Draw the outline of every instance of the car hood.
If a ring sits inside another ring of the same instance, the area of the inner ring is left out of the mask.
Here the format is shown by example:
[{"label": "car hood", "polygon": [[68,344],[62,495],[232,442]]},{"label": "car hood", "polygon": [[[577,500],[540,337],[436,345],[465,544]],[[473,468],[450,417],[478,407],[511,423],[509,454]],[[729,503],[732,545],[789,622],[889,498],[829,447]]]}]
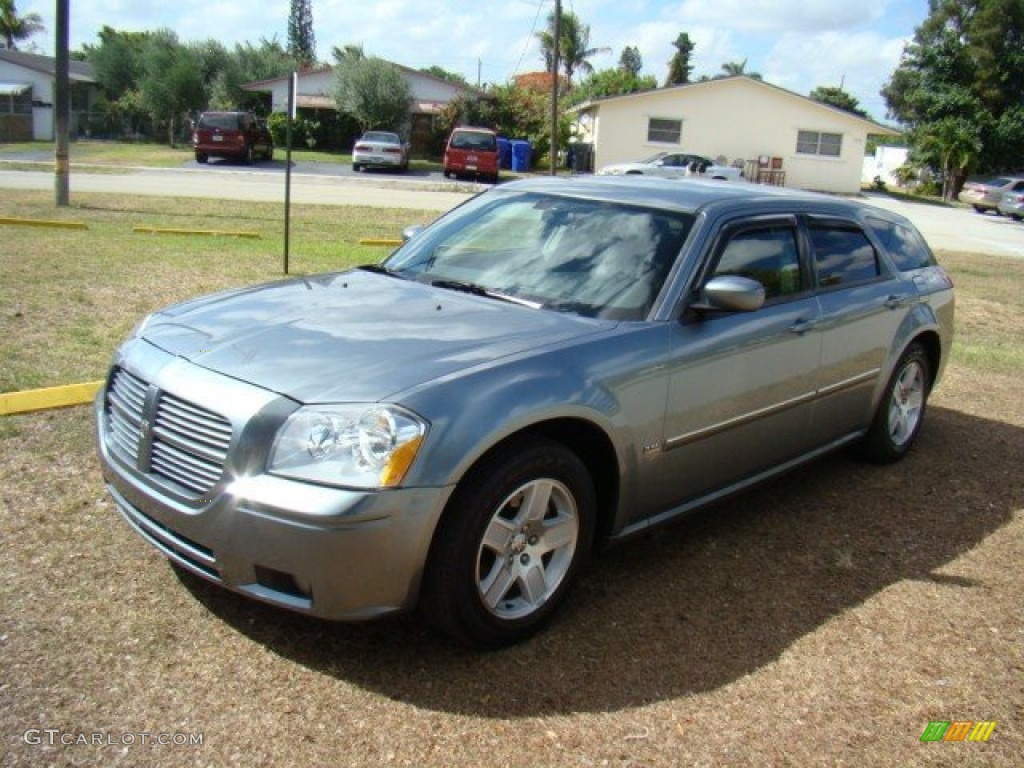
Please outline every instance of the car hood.
[{"label": "car hood", "polygon": [[282,394],[304,403],[382,400],[422,383],[501,358],[608,329],[613,323],[536,309],[485,297],[471,296],[387,275],[357,271],[298,279],[211,296],[171,307],[152,316],[139,335],[149,343],[205,368]]}]

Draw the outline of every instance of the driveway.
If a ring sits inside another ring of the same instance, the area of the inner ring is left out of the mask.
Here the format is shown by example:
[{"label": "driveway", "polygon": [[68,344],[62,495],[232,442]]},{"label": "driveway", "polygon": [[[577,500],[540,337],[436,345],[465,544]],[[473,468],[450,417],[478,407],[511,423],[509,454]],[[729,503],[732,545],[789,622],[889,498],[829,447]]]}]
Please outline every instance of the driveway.
[{"label": "driveway", "polygon": [[900,213],[913,221],[934,249],[987,254],[1024,258],[1024,223],[1013,221],[1007,217],[988,214],[979,214],[968,208],[950,207],[929,203],[898,200],[885,195],[864,192],[862,198],[869,204]]}]

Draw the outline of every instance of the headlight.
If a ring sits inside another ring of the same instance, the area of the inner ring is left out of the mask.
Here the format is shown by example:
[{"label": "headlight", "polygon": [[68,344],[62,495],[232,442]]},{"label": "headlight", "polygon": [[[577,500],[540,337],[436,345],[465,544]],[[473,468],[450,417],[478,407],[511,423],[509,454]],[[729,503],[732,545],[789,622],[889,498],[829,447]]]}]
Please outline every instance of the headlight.
[{"label": "headlight", "polygon": [[362,488],[394,487],[400,484],[418,452],[428,425],[414,414],[392,405],[331,405],[305,407],[295,412],[278,432],[271,454],[269,471],[277,475],[331,485]]}]

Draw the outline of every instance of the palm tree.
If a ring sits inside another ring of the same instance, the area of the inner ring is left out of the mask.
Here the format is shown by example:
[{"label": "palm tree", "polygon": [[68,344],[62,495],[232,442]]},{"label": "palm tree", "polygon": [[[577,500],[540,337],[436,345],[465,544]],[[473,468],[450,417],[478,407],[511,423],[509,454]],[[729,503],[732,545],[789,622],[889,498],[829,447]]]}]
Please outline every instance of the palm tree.
[{"label": "palm tree", "polygon": [[7,50],[17,50],[16,42],[28,39],[34,34],[45,30],[41,17],[36,13],[29,13],[22,16],[18,15],[14,0],[0,0],[0,33],[3,37]]},{"label": "palm tree", "polygon": [[[608,52],[609,48],[590,48],[590,26],[581,22],[573,12],[562,12],[560,31],[561,42],[558,48],[558,58],[566,78],[567,90],[572,88],[573,75],[578,71],[588,75],[594,71],[588,59],[599,53]],[[555,23],[555,15],[553,10],[548,16],[547,29],[537,33],[546,67],[549,72],[555,48],[553,31]]]},{"label": "palm tree", "polygon": [[747,58],[739,62],[735,61],[731,61],[723,63],[721,69],[721,73],[714,78],[716,79],[735,76],[746,76],[756,80],[762,80],[762,75],[757,72],[746,72]]}]

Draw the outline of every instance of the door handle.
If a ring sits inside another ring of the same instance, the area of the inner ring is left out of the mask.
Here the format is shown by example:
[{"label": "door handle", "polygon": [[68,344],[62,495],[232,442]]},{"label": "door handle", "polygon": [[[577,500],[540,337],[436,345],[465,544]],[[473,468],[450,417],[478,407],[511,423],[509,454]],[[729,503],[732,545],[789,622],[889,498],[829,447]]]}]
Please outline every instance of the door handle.
[{"label": "door handle", "polygon": [[811,320],[799,319],[789,328],[789,332],[794,333],[798,335],[802,335],[813,329],[818,322],[815,320]]},{"label": "door handle", "polygon": [[911,297],[903,296],[890,295],[883,304],[888,309],[894,310],[907,304],[911,301]]}]

